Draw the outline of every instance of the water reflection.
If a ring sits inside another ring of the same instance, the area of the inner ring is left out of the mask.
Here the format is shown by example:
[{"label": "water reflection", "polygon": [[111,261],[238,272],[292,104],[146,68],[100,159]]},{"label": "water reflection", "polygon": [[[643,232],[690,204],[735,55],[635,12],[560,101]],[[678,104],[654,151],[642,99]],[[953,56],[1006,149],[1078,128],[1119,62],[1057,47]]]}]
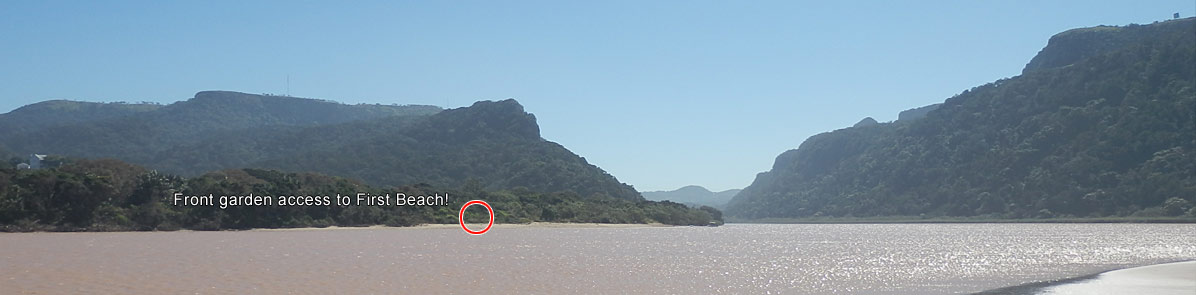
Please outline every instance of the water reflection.
[{"label": "water reflection", "polygon": [[972,292],[1018,284],[1088,274],[1114,268],[1196,258],[1196,225],[1172,224],[926,224],[734,225],[719,227],[574,228],[496,227],[484,236],[468,236],[459,229],[399,229],[393,228],[286,231],[121,233],[36,233],[0,234],[0,293],[229,293],[486,293],[649,293],[926,294]]}]

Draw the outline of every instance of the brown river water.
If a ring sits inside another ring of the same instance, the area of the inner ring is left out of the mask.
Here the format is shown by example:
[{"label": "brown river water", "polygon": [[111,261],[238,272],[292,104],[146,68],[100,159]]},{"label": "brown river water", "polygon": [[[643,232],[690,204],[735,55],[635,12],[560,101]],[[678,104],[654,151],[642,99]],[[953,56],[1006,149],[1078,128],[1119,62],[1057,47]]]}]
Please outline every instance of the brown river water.
[{"label": "brown river water", "polygon": [[364,229],[189,232],[55,233],[0,233],[0,294],[562,294],[655,294],[941,294],[968,293],[1033,282],[1078,276],[1124,267],[1196,259],[1196,224],[863,224],[787,225],[733,224],[720,227],[496,227],[484,235],[472,236],[457,228],[370,228]]}]

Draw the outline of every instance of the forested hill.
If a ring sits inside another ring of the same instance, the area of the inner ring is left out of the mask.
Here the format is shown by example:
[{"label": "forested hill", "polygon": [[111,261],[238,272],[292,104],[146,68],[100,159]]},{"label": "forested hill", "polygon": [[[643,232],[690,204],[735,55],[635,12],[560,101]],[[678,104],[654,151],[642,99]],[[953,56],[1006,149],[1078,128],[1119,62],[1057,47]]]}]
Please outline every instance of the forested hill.
[{"label": "forested hill", "polygon": [[1068,66],[1085,59],[1110,53],[1146,43],[1173,38],[1175,34],[1185,31],[1189,32],[1193,30],[1193,21],[1189,18],[1181,20],[1169,21],[1149,25],[1109,26],[1102,26],[1072,29],[1052,36],[1045,47],[1023,68],[1023,74],[1038,70]]},{"label": "forested hill", "polygon": [[36,124],[0,124],[0,149],[23,155],[34,153],[86,158],[111,157],[172,174],[194,176],[213,171],[241,168],[260,168],[299,172],[313,172],[362,180],[374,186],[397,186],[423,183],[443,187],[459,187],[472,178],[489,191],[522,187],[541,192],[569,191],[588,197],[597,195],[634,200],[643,200],[637,192],[558,144],[541,139],[535,118],[514,100],[479,102],[470,107],[447,110],[432,106],[349,105],[323,100],[217,91],[205,91],[188,100],[164,106],[115,104],[71,103],[88,107],[71,108],[34,107],[45,103],[31,105],[0,116],[0,122],[22,121],[26,118],[44,118]]},{"label": "forested hill", "polygon": [[85,102],[62,100],[50,100],[24,106],[6,114],[0,115],[0,130],[6,139],[16,133],[33,131],[65,125],[123,117],[134,114],[156,110],[163,106],[155,104],[103,103]]},{"label": "forested hill", "polygon": [[[115,157],[143,164],[154,164],[161,153],[182,149],[186,150],[201,143],[218,141],[228,144],[227,137],[256,129],[283,129],[287,127],[317,126],[397,116],[425,116],[441,111],[433,106],[348,105],[322,100],[277,96],[255,95],[225,91],[204,91],[196,94],[193,98],[168,105],[50,101],[33,104],[0,115],[0,145],[4,145],[14,152],[65,155],[79,157]],[[185,165],[171,166],[150,165],[156,168],[176,172],[201,173]]]},{"label": "forested hill", "polygon": [[976,216],[998,218],[1145,216],[1196,214],[1191,204],[1196,202],[1196,66],[1196,20],[1190,18],[1146,25],[1076,29],[1055,36],[1021,75],[976,87],[950,98],[918,119],[848,128],[812,136],[797,148],[779,155],[771,171],[759,174],[754,182],[731,201],[726,213],[743,218],[837,216]]}]

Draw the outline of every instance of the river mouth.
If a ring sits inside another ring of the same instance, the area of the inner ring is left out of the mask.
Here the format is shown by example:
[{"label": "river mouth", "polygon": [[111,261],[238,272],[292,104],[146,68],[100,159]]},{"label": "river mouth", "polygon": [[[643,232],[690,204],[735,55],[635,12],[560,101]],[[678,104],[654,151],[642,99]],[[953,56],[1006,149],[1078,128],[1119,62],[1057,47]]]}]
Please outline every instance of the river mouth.
[{"label": "river mouth", "polygon": [[585,226],[553,225],[497,226],[484,235],[468,235],[456,225],[446,227],[273,230],[207,232],[19,233],[0,234],[0,278],[4,293],[76,293],[80,292],[142,294],[179,293],[231,294],[250,293],[510,293],[658,293],[911,294],[947,294],[970,293],[1087,275],[1112,269],[1196,259],[1196,238],[1186,234],[1196,230],[1196,225],[1186,224],[732,224],[720,227]]}]

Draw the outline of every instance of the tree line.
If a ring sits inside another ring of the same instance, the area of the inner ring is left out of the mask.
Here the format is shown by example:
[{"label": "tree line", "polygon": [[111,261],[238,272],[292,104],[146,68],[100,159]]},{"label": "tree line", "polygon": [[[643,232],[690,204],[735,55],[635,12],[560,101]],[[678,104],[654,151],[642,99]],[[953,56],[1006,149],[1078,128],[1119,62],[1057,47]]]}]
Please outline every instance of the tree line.
[{"label": "tree line", "polygon": [[[431,223],[456,223],[460,207],[468,200],[479,199],[487,201],[494,209],[495,223],[564,222],[607,223],[659,223],[675,225],[709,225],[722,223],[721,211],[708,207],[692,208],[677,203],[630,200],[608,197],[584,197],[572,192],[535,192],[522,187],[506,190],[487,190],[476,180],[459,187],[435,187],[425,184],[390,187],[373,187],[356,180],[310,173],[293,173],[260,169],[237,169],[217,171],[190,178],[166,174],[113,159],[73,159],[59,167],[33,170],[4,167],[0,171],[0,226],[3,231],[138,231],[187,229],[202,230],[386,225],[391,226],[407,226]],[[408,195],[450,194],[448,206],[235,206],[221,209],[217,206],[172,206],[172,196],[176,193],[187,195],[321,195],[354,194],[358,192],[377,194],[402,192]],[[485,222],[486,214],[466,214],[467,222]]]}]

